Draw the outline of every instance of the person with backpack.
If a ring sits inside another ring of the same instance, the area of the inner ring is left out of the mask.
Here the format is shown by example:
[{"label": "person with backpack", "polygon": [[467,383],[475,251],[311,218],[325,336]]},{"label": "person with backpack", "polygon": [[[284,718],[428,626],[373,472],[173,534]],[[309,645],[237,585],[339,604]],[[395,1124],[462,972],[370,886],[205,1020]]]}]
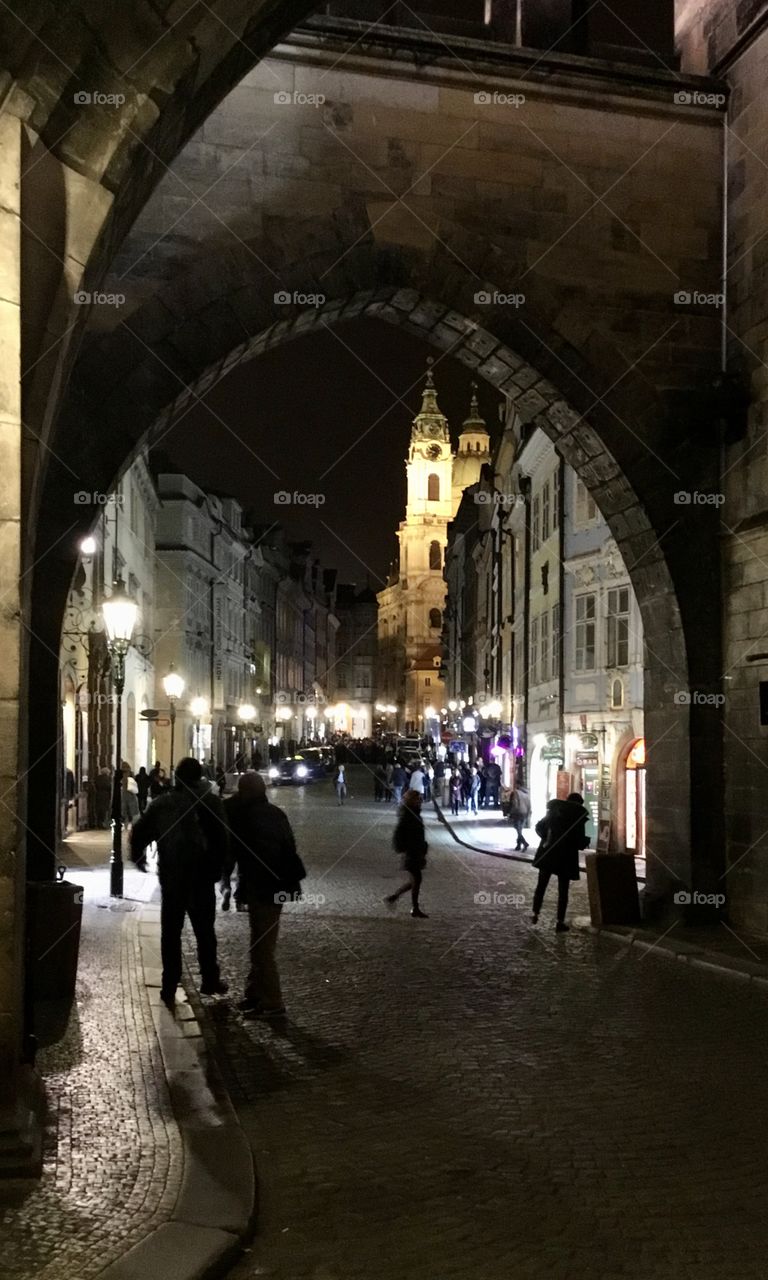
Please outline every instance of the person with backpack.
[{"label": "person with backpack", "polygon": [[221,878],[228,851],[228,832],[221,802],[211,793],[201,793],[202,767],[196,759],[188,757],[178,761],[173,789],[155,798],[133,825],[131,835],[131,858],[140,870],[147,871],[146,848],[155,841],[158,852],[158,874],[161,890],[161,946],[162,966],[161,999],[169,1010],[174,1010],[176,990],[182,975],[181,933],[187,914],[195,934],[203,995],[225,994],[229,987],[220,978],[214,922],[216,909],[215,884]]},{"label": "person with backpack", "polygon": [[231,871],[236,863],[238,871],[238,894],[247,904],[250,928],[250,963],[244,996],[238,1007],[244,1012],[269,1018],[285,1016],[285,1009],[275,954],[283,904],[298,897],[306,871],[297,850],[292,828],[284,811],[268,801],[264,779],[257,773],[247,773],[239,779],[237,793],[226,801],[225,810],[231,834]]},{"label": "person with backpack", "polygon": [[589,816],[580,793],[573,792],[565,800],[553,799],[548,802],[546,814],[534,827],[542,842],[532,864],[540,871],[533,899],[531,923],[537,924],[545,892],[552,875],[558,878],[558,895],[556,932],[565,932],[570,929],[565,920],[571,881],[580,879],[579,853],[590,844],[585,830]]},{"label": "person with backpack", "polygon": [[403,797],[393,838],[394,849],[402,855],[402,866],[408,875],[408,880],[394,893],[384,899],[389,907],[394,908],[400,896],[410,891],[412,903],[411,916],[417,918],[428,918],[419,905],[420,890],[428,849],[421,812],[423,797],[421,792],[409,789]]}]

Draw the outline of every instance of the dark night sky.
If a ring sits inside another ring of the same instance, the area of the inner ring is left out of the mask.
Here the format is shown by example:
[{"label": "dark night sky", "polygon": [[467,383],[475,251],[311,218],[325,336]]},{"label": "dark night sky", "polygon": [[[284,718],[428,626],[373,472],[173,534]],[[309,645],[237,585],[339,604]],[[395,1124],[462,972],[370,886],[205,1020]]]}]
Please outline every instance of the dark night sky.
[{"label": "dark night sky", "polygon": [[[382,321],[366,320],[296,339],[238,367],[206,397],[206,407],[197,405],[164,440],[162,446],[179,467],[203,487],[231,493],[266,523],[278,518],[293,539],[311,539],[323,564],[340,569],[342,579],[380,588],[394,551],[396,528],[405,508],[405,462],[411,421],[419,408],[427,356],[433,355],[440,407],[448,417],[454,444],[469,407],[471,374],[462,364]],[[275,490],[326,494],[323,506],[275,505]],[[478,394],[491,433],[498,432],[498,397],[481,381]]]}]

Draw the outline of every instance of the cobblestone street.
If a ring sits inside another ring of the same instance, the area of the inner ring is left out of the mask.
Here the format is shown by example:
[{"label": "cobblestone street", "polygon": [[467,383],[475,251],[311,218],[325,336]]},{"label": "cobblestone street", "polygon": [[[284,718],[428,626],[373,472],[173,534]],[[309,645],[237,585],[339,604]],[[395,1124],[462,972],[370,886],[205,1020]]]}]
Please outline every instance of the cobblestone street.
[{"label": "cobblestone street", "polygon": [[[219,916],[218,928],[232,998],[213,1007],[208,1026],[237,1109],[254,1145],[260,1181],[260,1227],[251,1249],[233,1273],[238,1280],[264,1275],[286,1280],[408,1280],[417,1275],[495,1280],[510,1277],[698,1278],[763,1277],[768,1233],[764,1210],[763,1171],[767,1141],[765,1027],[768,995],[654,956],[643,957],[580,930],[555,936],[553,894],[535,931],[527,921],[534,871],[459,849],[431,818],[431,851],[422,898],[429,920],[412,920],[402,899],[393,918],[381,902],[401,879],[390,843],[394,812],[370,799],[367,778],[339,810],[326,786],[277,793],[275,799],[290,812],[309,873],[304,892],[326,900],[284,910],[281,961],[290,1019],[284,1028],[245,1021],[233,1011],[246,949],[246,916]],[[582,881],[574,897],[573,914],[587,912]]]}]

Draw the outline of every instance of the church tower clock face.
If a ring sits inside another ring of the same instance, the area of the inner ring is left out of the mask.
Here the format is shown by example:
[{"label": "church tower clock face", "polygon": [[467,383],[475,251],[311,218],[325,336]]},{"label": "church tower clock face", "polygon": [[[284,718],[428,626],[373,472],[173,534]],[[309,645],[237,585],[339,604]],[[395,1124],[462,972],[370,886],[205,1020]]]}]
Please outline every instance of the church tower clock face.
[{"label": "church tower clock face", "polygon": [[428,446],[426,453],[427,457],[431,459],[436,459],[440,457],[442,452],[440,446],[435,443]]}]

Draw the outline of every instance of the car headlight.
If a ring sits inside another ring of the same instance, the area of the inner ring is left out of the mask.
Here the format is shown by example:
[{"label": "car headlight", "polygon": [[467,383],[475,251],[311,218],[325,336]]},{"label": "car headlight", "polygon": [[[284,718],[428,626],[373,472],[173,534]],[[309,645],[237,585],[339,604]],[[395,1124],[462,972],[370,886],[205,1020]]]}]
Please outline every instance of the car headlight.
[{"label": "car headlight", "polygon": [[280,772],[278,767],[273,766],[269,768],[268,775],[271,778],[275,778],[279,777]]},{"label": "car headlight", "polygon": [[298,765],[295,771],[296,777],[303,778],[308,775],[308,770],[307,766],[302,764],[303,765]]}]

